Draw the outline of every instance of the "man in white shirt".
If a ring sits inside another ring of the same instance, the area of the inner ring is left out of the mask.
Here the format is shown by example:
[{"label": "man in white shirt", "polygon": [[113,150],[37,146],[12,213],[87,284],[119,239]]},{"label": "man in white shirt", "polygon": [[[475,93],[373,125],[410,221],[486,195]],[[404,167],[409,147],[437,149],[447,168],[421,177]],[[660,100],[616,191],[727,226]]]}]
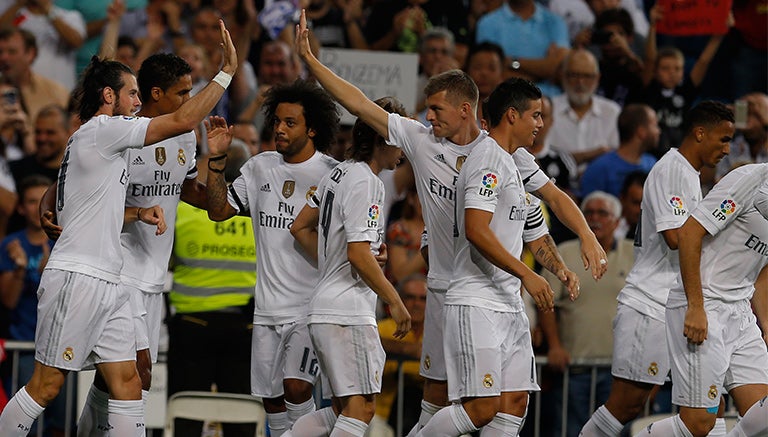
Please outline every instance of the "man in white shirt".
[{"label": "man in white shirt", "polygon": [[[768,351],[749,301],[768,288],[768,172],[768,164],[750,164],[731,170],[705,197],[680,229],[679,257],[682,282],[670,291],[666,309],[666,334],[672,361],[672,401],[680,407],[679,414],[655,423],[639,434],[651,436],[699,437],[708,435],[714,426],[721,395],[726,391],[733,399],[741,419],[728,435],[736,437],[768,435]],[[757,306],[761,318],[765,317],[764,309]],[[763,284],[755,283],[760,276]]]},{"label": "man in white shirt", "polygon": [[[442,332],[442,307],[452,272],[455,186],[459,171],[472,148],[487,138],[487,133],[479,129],[476,120],[478,92],[476,86],[469,76],[459,70],[448,71],[431,78],[424,91],[427,98],[427,118],[432,126],[426,127],[417,121],[394,114],[389,114],[371,101],[357,88],[337,76],[314,57],[309,49],[306,27],[299,28],[296,51],[306,63],[309,70],[339,103],[372,127],[390,143],[399,146],[413,167],[419,197],[430,242],[427,307],[420,373],[426,378],[420,421],[410,435],[424,425],[435,412],[447,404],[447,379],[444,362]],[[599,278],[605,270],[605,254],[589,228],[583,216],[570,197],[557,188],[538,167],[528,152],[520,150],[514,155],[527,191],[544,198],[555,213],[581,238],[584,266],[591,269],[593,277]]]},{"label": "man in white shirt", "polygon": [[[60,390],[69,371],[77,371],[93,363],[102,374],[110,391],[108,410],[111,434],[122,436],[144,436],[144,409],[141,399],[141,381],[137,372],[135,342],[124,339],[133,338],[134,328],[128,294],[119,285],[123,257],[119,238],[124,219],[127,177],[127,148],[140,148],[192,130],[214,106],[228,85],[237,66],[237,57],[229,34],[221,22],[221,33],[224,49],[224,65],[211,84],[191,101],[172,113],[150,119],[132,116],[141,104],[137,82],[132,70],[119,62],[94,59],[84,74],[81,82],[79,116],[85,123],[71,137],[60,170],[56,195],[58,219],[63,229],[41,279],[38,325],[36,336],[36,366],[30,381],[13,397],[0,416],[0,436],[26,436],[34,420]],[[139,220],[158,226],[159,233],[165,229],[162,212],[159,207],[137,209],[129,221]]]},{"label": "man in white shirt", "polygon": [[670,358],[665,343],[665,321],[664,312],[669,290],[677,285],[678,267],[676,252],[680,240],[679,229],[702,198],[699,171],[705,166],[712,168],[729,152],[729,144],[734,133],[733,113],[721,103],[706,101],[698,104],[687,113],[684,123],[686,135],[679,149],[672,148],[654,166],[646,179],[641,204],[641,215],[635,236],[635,262],[618,297],[617,315],[614,321],[614,346],[612,368],[613,382],[608,400],[592,416],[582,429],[581,435],[585,437],[601,436],[618,436],[624,425],[640,413],[654,385],[663,385],[670,368]]},{"label": "man in white shirt", "polygon": [[[289,230],[299,212],[315,192],[320,180],[339,163],[324,153],[330,146],[338,129],[339,114],[334,100],[320,87],[300,80],[289,85],[276,85],[267,92],[264,105],[266,120],[274,126],[276,151],[263,152],[251,158],[241,169],[241,174],[228,190],[221,172],[211,171],[207,175],[208,213],[212,220],[223,221],[237,214],[250,214],[256,243],[258,279],[256,283],[251,365],[251,393],[263,399],[271,435],[278,437],[303,415],[314,411],[313,386],[318,376],[316,353],[310,340],[307,325],[308,305],[319,276],[314,260],[297,246]],[[226,150],[213,147],[211,158],[216,168],[222,167],[220,160]]]}]

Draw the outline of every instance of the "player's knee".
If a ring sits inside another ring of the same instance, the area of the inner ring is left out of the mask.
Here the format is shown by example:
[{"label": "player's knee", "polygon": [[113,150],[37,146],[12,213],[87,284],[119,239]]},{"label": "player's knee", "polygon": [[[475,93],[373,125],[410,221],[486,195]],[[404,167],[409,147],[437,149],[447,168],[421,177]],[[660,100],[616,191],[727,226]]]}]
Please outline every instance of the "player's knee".
[{"label": "player's knee", "polygon": [[313,387],[309,382],[297,379],[285,379],[283,385],[284,385],[285,399],[287,401],[295,404],[299,404],[305,402],[311,398]]},{"label": "player's knee", "polygon": [[484,426],[492,421],[495,416],[500,410],[501,406],[501,402],[499,397],[491,397],[487,398],[476,398],[470,402],[463,403],[463,407],[473,423],[478,428]]},{"label": "player's knee", "polygon": [[687,411],[681,410],[680,415],[683,422],[690,432],[695,437],[706,437],[714,427],[716,419],[716,415],[712,414],[700,409],[693,409]]},{"label": "player's knee", "polygon": [[45,407],[49,405],[58,395],[61,389],[63,381],[59,381],[57,378],[51,377],[42,377],[38,378],[34,378],[27,384],[26,389],[28,393],[36,402]]},{"label": "player's knee", "polygon": [[271,414],[286,411],[285,402],[285,398],[282,396],[275,398],[263,398],[263,402],[264,406],[266,412]]}]

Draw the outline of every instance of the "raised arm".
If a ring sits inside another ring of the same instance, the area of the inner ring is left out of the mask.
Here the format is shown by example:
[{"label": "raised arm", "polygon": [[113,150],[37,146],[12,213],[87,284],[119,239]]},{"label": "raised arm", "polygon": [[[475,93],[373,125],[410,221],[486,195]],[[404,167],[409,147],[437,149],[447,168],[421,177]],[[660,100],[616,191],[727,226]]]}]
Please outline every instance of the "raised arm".
[{"label": "raised arm", "polygon": [[338,76],[318,60],[311,51],[309,40],[309,32],[307,28],[305,11],[302,10],[300,21],[296,29],[295,51],[303,59],[311,73],[326,90],[345,108],[353,115],[359,118],[374,129],[381,136],[388,140],[388,113],[378,105],[366,97],[360,89]]},{"label": "raised arm", "polygon": [[205,123],[208,131],[208,143],[210,154],[208,161],[208,169],[205,187],[205,200],[209,219],[216,221],[227,220],[235,215],[236,211],[229,203],[227,197],[227,186],[224,175],[227,162],[227,152],[232,139],[232,128],[227,126],[226,121],[221,117],[212,117]]}]

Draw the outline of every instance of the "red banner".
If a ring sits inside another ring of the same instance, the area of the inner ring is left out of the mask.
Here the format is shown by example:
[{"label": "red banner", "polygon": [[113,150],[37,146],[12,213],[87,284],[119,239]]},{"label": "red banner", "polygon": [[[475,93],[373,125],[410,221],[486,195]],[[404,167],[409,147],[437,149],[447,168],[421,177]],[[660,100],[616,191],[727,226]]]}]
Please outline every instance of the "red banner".
[{"label": "red banner", "polygon": [[658,0],[659,5],[663,7],[663,19],[657,23],[657,34],[682,36],[699,35],[721,35],[727,32],[727,18],[732,5],[732,0]]}]

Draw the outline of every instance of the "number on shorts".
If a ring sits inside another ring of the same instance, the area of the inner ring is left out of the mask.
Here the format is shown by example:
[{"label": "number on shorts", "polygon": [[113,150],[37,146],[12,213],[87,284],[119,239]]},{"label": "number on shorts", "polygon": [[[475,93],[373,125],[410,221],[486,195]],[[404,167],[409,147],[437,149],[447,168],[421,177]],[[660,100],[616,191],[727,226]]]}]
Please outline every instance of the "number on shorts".
[{"label": "number on shorts", "polygon": [[[319,369],[318,362],[316,358],[309,359],[310,349],[305,347],[302,360],[300,367],[300,371],[309,373],[312,376],[316,376]],[[307,366],[309,367],[307,370]]]}]

